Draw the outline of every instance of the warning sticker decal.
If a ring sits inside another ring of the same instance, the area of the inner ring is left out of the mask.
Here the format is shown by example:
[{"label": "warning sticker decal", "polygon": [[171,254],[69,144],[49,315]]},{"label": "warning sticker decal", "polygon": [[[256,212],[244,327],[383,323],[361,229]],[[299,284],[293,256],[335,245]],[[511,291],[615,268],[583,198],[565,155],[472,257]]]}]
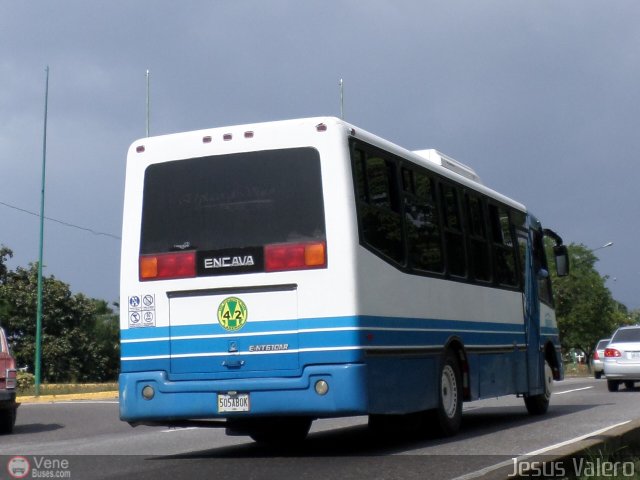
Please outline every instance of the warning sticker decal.
[{"label": "warning sticker decal", "polygon": [[155,295],[149,294],[144,295],[133,295],[128,297],[128,310],[129,328],[152,327],[156,327],[156,318]]}]

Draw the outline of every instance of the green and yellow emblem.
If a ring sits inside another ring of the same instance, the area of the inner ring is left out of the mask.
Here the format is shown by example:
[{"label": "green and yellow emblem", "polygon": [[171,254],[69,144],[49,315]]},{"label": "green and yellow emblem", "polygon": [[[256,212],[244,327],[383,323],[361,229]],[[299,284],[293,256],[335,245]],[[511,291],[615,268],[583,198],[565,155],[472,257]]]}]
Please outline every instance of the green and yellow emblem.
[{"label": "green and yellow emblem", "polygon": [[226,330],[231,331],[236,331],[242,328],[246,323],[248,315],[248,311],[245,303],[240,299],[236,297],[228,297],[220,303],[217,314],[219,324]]}]

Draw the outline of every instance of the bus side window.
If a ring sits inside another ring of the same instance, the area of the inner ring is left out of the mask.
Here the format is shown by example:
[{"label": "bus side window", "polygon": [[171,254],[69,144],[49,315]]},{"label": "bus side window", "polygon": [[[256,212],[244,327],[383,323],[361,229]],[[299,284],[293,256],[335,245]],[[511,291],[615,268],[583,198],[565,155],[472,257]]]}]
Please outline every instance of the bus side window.
[{"label": "bus side window", "polygon": [[[550,282],[549,268],[547,262],[544,246],[542,232],[538,230],[533,230],[533,253],[534,275],[536,275],[538,282],[538,294],[541,301],[549,305],[552,305],[551,280]],[[547,275],[541,274],[542,270],[546,271]]]},{"label": "bus side window", "polygon": [[518,281],[516,271],[516,263],[514,245],[508,209],[491,204],[489,207],[490,221],[492,231],[496,278],[498,284],[508,286],[518,286]]},{"label": "bus side window", "polygon": [[365,152],[359,149],[354,149],[352,155],[354,166],[354,174],[356,185],[356,194],[359,201],[368,202],[367,193],[365,158]]},{"label": "bus side window", "polygon": [[[362,243],[398,264],[404,263],[404,253],[402,233],[402,221],[400,213],[400,198],[398,187],[396,162],[392,159],[384,158],[380,155],[355,149],[354,156],[355,181],[359,203],[358,208],[358,213],[362,230]],[[363,178],[359,178],[358,164],[364,165]]]},{"label": "bus side window", "polygon": [[416,270],[435,273],[444,273],[444,260],[441,231],[435,193],[435,182],[426,172],[414,171],[404,167],[402,171],[404,194],[404,213],[409,259],[409,265]]},{"label": "bus side window", "polygon": [[464,277],[467,271],[466,260],[466,254],[459,200],[459,191],[456,187],[446,184],[441,184],[444,232],[445,232],[445,243],[448,271],[452,276]]},{"label": "bus side window", "polygon": [[473,278],[482,281],[491,281],[491,260],[488,236],[487,235],[485,219],[485,205],[481,198],[467,193],[466,198],[468,229],[470,268]]}]

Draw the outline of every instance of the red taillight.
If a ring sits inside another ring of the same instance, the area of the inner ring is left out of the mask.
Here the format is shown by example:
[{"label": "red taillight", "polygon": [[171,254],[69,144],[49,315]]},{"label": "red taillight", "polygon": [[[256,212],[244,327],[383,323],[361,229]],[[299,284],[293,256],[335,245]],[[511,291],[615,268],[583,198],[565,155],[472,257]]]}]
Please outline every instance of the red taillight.
[{"label": "red taillight", "polygon": [[597,349],[594,353],[593,358],[594,360],[598,360],[600,359]]},{"label": "red taillight", "polygon": [[148,280],[152,280],[196,277],[196,256],[194,251],[187,252],[171,253],[152,255],[141,255],[139,261],[139,277],[141,281]]},{"label": "red taillight", "polygon": [[313,242],[309,243],[281,244],[269,245],[264,248],[265,260],[265,271],[267,272],[316,268],[325,268],[327,263],[326,248],[326,242]]},{"label": "red taillight", "polygon": [[617,358],[622,356],[621,352],[615,349],[611,348],[606,348],[604,352],[605,359],[606,358]]}]

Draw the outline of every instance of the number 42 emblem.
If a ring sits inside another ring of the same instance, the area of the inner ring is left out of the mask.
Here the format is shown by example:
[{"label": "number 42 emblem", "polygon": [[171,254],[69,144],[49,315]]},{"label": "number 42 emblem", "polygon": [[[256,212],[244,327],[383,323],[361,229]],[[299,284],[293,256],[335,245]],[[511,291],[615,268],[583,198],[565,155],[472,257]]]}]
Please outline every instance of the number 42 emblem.
[{"label": "number 42 emblem", "polygon": [[236,297],[228,297],[221,302],[218,308],[217,314],[218,322],[225,330],[232,331],[236,331],[240,329],[245,325],[248,315],[247,305],[240,299]]}]

